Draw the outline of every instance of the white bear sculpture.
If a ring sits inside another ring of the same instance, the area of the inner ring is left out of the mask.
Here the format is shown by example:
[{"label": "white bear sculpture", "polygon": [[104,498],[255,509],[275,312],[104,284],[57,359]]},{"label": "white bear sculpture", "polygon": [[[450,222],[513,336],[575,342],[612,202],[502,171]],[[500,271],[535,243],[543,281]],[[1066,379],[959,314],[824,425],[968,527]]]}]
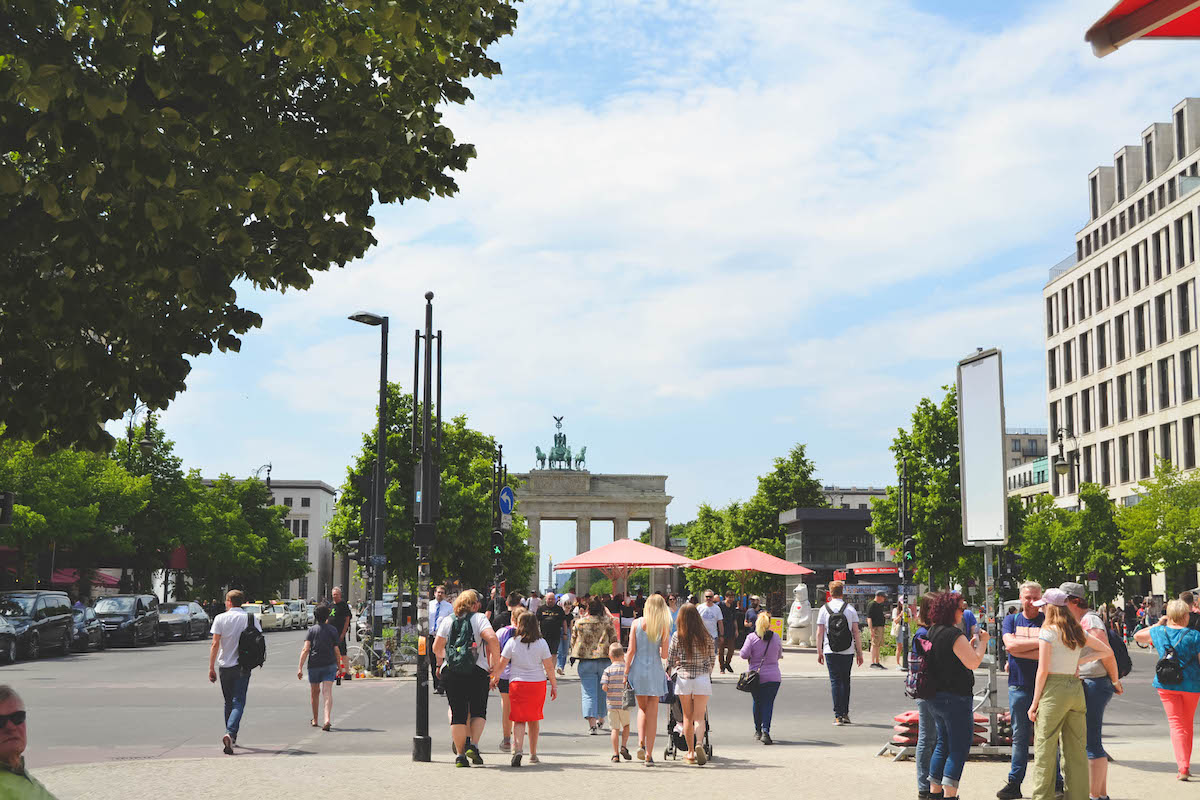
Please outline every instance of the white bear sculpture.
[{"label": "white bear sculpture", "polygon": [[816,616],[809,601],[807,589],[805,583],[799,583],[794,590],[794,601],[787,619],[788,631],[787,641],[789,645],[812,646],[812,641],[815,634],[815,620]]}]

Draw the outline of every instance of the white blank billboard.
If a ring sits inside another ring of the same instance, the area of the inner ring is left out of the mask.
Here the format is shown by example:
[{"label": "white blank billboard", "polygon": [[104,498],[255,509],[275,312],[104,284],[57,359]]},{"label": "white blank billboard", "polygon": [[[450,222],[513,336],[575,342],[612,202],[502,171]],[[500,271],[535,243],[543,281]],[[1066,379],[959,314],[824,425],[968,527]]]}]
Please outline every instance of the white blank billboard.
[{"label": "white blank billboard", "polygon": [[970,546],[999,545],[1007,543],[1007,499],[1002,366],[1000,350],[990,349],[966,358],[959,363],[957,380],[959,417],[960,473],[963,542]]}]

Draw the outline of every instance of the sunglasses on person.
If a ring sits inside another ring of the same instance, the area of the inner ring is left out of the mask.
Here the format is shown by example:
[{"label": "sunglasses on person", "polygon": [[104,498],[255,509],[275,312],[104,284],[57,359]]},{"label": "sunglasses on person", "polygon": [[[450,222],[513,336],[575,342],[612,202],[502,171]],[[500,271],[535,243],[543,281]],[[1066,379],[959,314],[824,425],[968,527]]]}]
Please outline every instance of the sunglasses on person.
[{"label": "sunglasses on person", "polygon": [[704,596],[704,599],[708,600],[712,600],[714,597],[714,595],[709,594]]},{"label": "sunglasses on person", "polygon": [[27,712],[23,709],[6,715],[0,715],[0,729],[4,729],[10,721],[15,726],[19,726],[25,724]]}]

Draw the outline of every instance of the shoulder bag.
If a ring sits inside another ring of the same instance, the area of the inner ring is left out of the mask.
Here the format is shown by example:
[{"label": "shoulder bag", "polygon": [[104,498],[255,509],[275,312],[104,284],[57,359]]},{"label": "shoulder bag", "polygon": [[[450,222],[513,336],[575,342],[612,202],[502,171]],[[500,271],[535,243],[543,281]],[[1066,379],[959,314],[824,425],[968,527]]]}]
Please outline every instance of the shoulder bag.
[{"label": "shoulder bag", "polygon": [[762,640],[764,644],[764,650],[762,658],[760,659],[758,668],[749,669],[740,675],[736,685],[737,690],[745,692],[752,693],[757,690],[760,684],[760,678],[759,671],[765,659],[771,638],[775,632],[768,630],[766,635]]}]

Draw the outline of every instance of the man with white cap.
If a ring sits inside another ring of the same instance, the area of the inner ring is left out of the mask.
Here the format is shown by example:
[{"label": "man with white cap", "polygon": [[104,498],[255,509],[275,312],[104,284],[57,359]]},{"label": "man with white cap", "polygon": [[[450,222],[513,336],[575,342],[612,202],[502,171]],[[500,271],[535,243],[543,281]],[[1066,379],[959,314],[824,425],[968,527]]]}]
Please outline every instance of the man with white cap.
[{"label": "man with white cap", "polygon": [[[1077,672],[1083,683],[1086,706],[1086,746],[1089,763],[1089,775],[1090,795],[1095,798],[1107,798],[1107,786],[1108,756],[1102,744],[1102,731],[1104,710],[1113,695],[1123,693],[1115,657],[1111,654],[1101,659],[1081,664]],[[1067,597],[1067,609],[1085,631],[1107,642],[1107,629],[1100,617],[1089,609],[1085,588],[1077,582],[1065,582],[1059,588]],[[1085,648],[1081,660],[1089,654],[1090,650]]]}]

